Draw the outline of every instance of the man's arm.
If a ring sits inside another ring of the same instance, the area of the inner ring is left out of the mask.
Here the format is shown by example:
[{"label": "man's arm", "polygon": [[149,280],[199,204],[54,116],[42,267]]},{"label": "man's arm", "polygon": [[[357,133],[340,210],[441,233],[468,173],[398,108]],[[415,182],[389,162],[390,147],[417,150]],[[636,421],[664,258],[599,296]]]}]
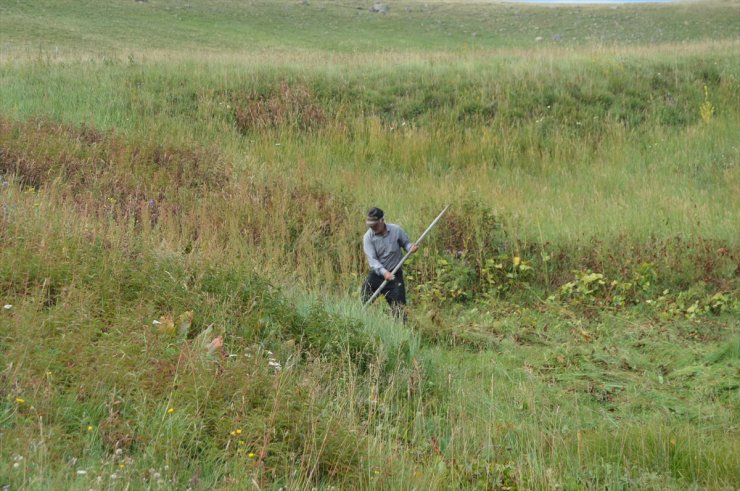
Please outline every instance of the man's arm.
[{"label": "man's arm", "polygon": [[375,273],[381,276],[385,276],[388,271],[382,265],[378,259],[376,253],[374,246],[373,246],[369,237],[365,236],[363,239],[363,245],[364,251],[367,257],[369,266]]},{"label": "man's arm", "polygon": [[411,242],[409,237],[403,229],[399,227],[399,241],[401,246],[408,252],[415,252],[419,249],[415,244]]}]

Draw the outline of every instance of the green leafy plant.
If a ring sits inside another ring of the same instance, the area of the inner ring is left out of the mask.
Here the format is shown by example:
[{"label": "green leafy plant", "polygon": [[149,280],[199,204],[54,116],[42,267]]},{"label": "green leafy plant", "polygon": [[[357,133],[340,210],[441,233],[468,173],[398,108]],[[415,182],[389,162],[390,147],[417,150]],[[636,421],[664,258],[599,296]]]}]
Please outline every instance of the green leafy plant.
[{"label": "green leafy plant", "polygon": [[590,270],[585,271],[573,271],[575,279],[562,285],[559,290],[561,298],[567,299],[573,301],[594,301],[599,295],[606,291],[607,287],[607,282],[602,273],[595,273]]},{"label": "green leafy plant", "polygon": [[500,255],[494,258],[486,259],[480,271],[480,279],[482,288],[486,297],[497,296],[509,291],[513,288],[528,283],[534,275],[534,270],[529,261],[525,260],[518,256]]},{"label": "green leafy plant", "polygon": [[416,286],[415,291],[421,303],[463,302],[473,297],[476,281],[476,276],[474,268],[467,264],[463,258],[457,258],[446,256],[436,259],[433,275],[429,280]]},{"label": "green leafy plant", "polygon": [[653,304],[659,308],[661,317],[666,318],[683,317],[689,319],[693,319],[710,315],[719,315],[727,313],[740,312],[740,303],[737,297],[728,292],[707,292],[706,284],[698,284],[686,290],[680,292],[672,297],[666,289],[662,295],[653,301],[647,302]]}]

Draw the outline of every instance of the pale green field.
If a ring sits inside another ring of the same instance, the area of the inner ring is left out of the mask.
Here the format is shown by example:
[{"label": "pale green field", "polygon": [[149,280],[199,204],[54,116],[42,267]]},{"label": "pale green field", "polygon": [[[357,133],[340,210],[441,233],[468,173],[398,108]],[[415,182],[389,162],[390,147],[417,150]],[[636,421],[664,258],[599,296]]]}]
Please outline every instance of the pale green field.
[{"label": "pale green field", "polygon": [[[740,483],[738,440],[740,345],[740,165],[740,6],[736,1],[614,6],[542,6],[459,1],[393,2],[387,15],[371,14],[364,2],[117,1],[0,2],[0,306],[0,423],[0,488],[27,489],[736,489]],[[410,301],[408,325],[394,322],[383,305],[363,310],[356,299],[366,268],[360,245],[365,210],[377,204],[415,237],[448,202],[452,210],[406,267]],[[208,344],[220,334],[225,349],[209,354]]]}]

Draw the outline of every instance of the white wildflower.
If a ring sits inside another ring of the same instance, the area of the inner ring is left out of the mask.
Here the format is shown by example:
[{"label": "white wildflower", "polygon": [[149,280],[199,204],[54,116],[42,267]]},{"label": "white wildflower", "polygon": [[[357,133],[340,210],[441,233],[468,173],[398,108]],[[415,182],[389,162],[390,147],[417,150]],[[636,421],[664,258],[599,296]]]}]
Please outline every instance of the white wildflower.
[{"label": "white wildflower", "polygon": [[8,310],[12,309],[13,305],[9,304],[5,304],[3,308],[6,310]]}]

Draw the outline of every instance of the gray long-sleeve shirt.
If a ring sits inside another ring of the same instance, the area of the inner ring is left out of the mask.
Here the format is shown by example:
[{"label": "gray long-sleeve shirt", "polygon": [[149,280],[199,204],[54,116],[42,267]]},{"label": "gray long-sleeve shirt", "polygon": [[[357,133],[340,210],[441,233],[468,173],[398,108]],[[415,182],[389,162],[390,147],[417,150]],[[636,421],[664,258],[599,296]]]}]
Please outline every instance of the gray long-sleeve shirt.
[{"label": "gray long-sleeve shirt", "polygon": [[401,260],[403,256],[401,248],[408,251],[412,244],[407,234],[397,224],[386,223],[386,235],[375,234],[372,229],[368,229],[363,238],[363,243],[364,251],[368,259],[369,265],[372,271],[381,276],[388,271],[392,271]]}]

